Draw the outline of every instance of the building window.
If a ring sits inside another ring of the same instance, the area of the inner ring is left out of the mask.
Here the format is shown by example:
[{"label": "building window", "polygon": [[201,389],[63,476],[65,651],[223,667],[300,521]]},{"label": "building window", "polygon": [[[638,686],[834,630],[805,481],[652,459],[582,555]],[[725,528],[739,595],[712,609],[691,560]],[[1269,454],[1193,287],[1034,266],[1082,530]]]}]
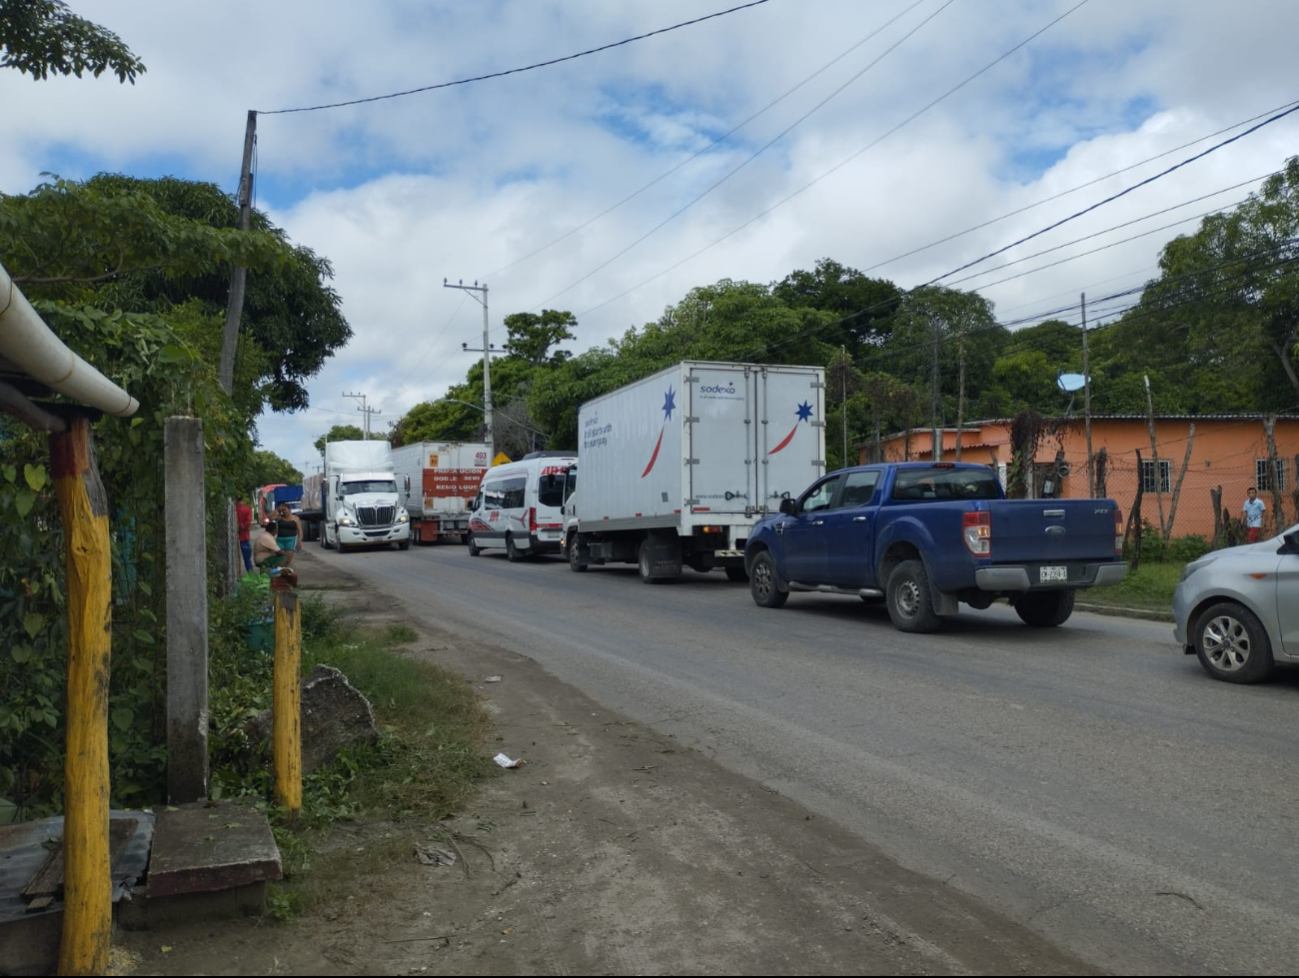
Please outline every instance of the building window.
[{"label": "building window", "polygon": [[1171,491],[1171,464],[1170,460],[1158,459],[1159,471],[1158,487],[1156,486],[1155,473],[1155,460],[1142,460],[1141,467],[1143,493],[1167,493]]},{"label": "building window", "polygon": [[1286,460],[1278,458],[1276,463],[1277,475],[1277,485],[1273,487],[1270,475],[1269,459],[1264,459],[1256,459],[1256,486],[1260,492],[1269,491],[1285,491],[1287,487],[1287,481]]}]

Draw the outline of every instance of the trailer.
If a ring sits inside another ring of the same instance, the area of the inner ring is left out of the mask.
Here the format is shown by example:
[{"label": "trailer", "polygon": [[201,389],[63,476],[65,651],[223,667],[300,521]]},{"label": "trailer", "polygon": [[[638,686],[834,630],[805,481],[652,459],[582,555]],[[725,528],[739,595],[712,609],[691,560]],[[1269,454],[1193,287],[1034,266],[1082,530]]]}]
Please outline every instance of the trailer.
[{"label": "trailer", "polygon": [[411,520],[413,539],[422,544],[431,544],[446,540],[464,542],[469,526],[469,502],[476,494],[491,462],[491,447],[484,443],[439,442],[426,441],[401,446],[392,450],[392,459],[398,487]]},{"label": "trailer", "polygon": [[323,497],[324,476],[322,471],[305,477],[302,489],[302,494],[298,515],[304,526],[304,535],[307,540],[319,540],[324,516]]},{"label": "trailer", "polygon": [[599,563],[636,563],[644,582],[676,580],[685,565],[702,572],[722,567],[732,580],[744,580],[744,546],[752,526],[825,472],[824,369],[817,367],[686,361],[581,405],[579,413],[579,461],[570,471],[565,504],[565,548],[571,567],[579,572]]}]

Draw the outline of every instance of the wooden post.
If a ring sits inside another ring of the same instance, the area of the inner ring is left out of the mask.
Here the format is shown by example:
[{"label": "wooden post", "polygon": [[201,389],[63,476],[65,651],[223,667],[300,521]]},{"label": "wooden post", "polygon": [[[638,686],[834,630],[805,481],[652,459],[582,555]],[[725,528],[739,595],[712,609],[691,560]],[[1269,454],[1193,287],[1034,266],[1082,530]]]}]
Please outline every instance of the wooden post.
[{"label": "wooden post", "polygon": [[273,759],[276,801],[286,810],[291,821],[299,815],[302,801],[301,704],[301,626],[298,594],[291,592],[277,592],[275,600],[275,656],[273,672]]},{"label": "wooden post", "polygon": [[1191,423],[1189,427],[1187,445],[1183,463],[1174,487],[1168,517],[1168,521],[1163,533],[1164,542],[1167,543],[1171,537],[1176,513],[1184,479],[1188,469],[1191,458],[1195,431],[1195,424]]},{"label": "wooden post", "polygon": [[166,536],[167,770],[169,800],[174,806],[207,798],[208,782],[208,626],[204,441],[201,421],[197,418],[171,417],[164,422],[164,476]]},{"label": "wooden post", "polygon": [[1162,495],[1162,484],[1160,460],[1158,455],[1152,396],[1148,375],[1144,377],[1148,408],[1148,422],[1152,456],[1152,464],[1154,471],[1154,484],[1159,516],[1161,535],[1165,530],[1165,525]]},{"label": "wooden post", "polygon": [[1278,458],[1275,436],[1276,415],[1266,417],[1264,422],[1268,448],[1268,479],[1273,499],[1273,509],[1272,516],[1276,532],[1280,533],[1286,525],[1284,510],[1284,499],[1280,485],[1281,467]]},{"label": "wooden post", "polygon": [[1225,540],[1225,527],[1222,504],[1223,487],[1219,485],[1216,489],[1210,489],[1211,500],[1214,510],[1214,528],[1213,549],[1219,549],[1223,547]]},{"label": "wooden post", "polygon": [[1108,456],[1106,447],[1102,446],[1095,458],[1095,487],[1093,491],[1098,498],[1108,498],[1107,483],[1107,468]]},{"label": "wooden post", "polygon": [[966,361],[965,338],[963,333],[959,340],[959,368],[958,391],[957,426],[955,441],[955,461],[960,463],[962,455],[962,429],[964,421]]},{"label": "wooden post", "polygon": [[1092,443],[1091,418],[1090,377],[1085,293],[1081,293],[1082,330],[1082,349],[1083,359],[1085,438],[1087,457],[1089,497],[1104,497],[1104,493],[1097,490]]},{"label": "wooden post", "polygon": [[67,431],[50,435],[52,469],[65,539],[68,628],[67,741],[65,777],[65,818],[63,838],[65,902],[58,974],[64,975],[101,975],[107,972],[111,935],[111,887],[109,837],[108,701],[111,658],[111,563],[107,498],[96,467],[89,420],[82,415],[68,420]]},{"label": "wooden post", "polygon": [[1142,516],[1141,511],[1144,492],[1142,456],[1139,448],[1136,452],[1137,462],[1137,480],[1136,493],[1125,531],[1124,541],[1125,549],[1130,539],[1132,542],[1133,558],[1130,565],[1132,571],[1137,570],[1140,562],[1142,535]]}]

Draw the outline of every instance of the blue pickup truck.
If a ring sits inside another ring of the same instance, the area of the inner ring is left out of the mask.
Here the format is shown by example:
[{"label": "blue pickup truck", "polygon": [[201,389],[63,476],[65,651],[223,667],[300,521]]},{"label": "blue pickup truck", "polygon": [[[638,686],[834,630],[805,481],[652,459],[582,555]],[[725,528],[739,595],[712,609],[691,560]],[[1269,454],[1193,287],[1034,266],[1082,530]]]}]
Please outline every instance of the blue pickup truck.
[{"label": "blue pickup truck", "polygon": [[1122,556],[1123,517],[1115,501],[1106,499],[1007,499],[992,469],[983,465],[939,462],[883,464],[844,469],[821,478],[796,499],[783,499],[779,511],[758,524],[747,540],[744,559],[754,601],[761,607],[780,608],[794,591],[830,592],[884,600],[895,627],[906,632],[932,632],[963,603],[982,610],[1001,597],[1008,598],[1026,625],[1056,627],[1071,617],[1076,589],[1118,583],[1128,571]]}]

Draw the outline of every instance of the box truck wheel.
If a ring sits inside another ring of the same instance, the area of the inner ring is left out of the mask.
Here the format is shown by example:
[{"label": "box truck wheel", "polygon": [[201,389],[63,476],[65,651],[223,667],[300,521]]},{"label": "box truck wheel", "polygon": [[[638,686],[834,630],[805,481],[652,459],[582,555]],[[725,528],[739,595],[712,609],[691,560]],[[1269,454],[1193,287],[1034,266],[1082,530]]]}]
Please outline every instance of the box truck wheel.
[{"label": "box truck wheel", "polygon": [[649,584],[661,584],[673,579],[669,577],[654,576],[652,571],[653,563],[652,553],[653,545],[651,539],[647,538],[641,542],[638,554],[638,569],[642,582]]},{"label": "box truck wheel", "polygon": [[590,567],[582,552],[578,533],[572,533],[569,538],[568,544],[566,549],[570,568],[575,572],[586,572]]}]

